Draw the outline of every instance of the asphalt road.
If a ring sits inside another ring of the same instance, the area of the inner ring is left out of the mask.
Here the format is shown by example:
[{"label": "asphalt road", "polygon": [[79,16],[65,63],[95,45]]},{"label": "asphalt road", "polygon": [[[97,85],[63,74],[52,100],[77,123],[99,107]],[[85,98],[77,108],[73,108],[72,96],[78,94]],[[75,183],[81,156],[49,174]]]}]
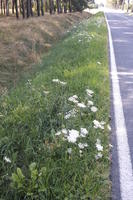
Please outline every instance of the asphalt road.
[{"label": "asphalt road", "polygon": [[[119,86],[121,99],[123,110],[125,126],[127,137],[127,141],[129,149],[129,152],[128,152],[131,163],[131,174],[129,174],[130,177],[133,176],[133,16],[128,16],[127,14],[114,12],[109,12],[105,14],[110,28],[114,50],[115,60],[117,71],[118,82]],[[125,171],[120,169],[123,164],[123,160],[127,154],[120,155],[121,153],[119,149],[119,144],[117,134],[116,119],[117,113],[115,113],[114,102],[114,93],[112,83],[113,75],[110,67],[111,87],[111,105],[112,127],[112,142],[113,146],[112,151],[112,166],[111,170],[112,188],[112,200],[133,200],[133,189],[131,186],[133,182],[131,179],[129,185],[127,179],[124,184],[124,178],[121,177],[121,173],[125,173],[125,180],[129,164],[128,161],[124,162],[125,167]],[[122,191],[125,186],[127,189],[127,193],[125,188],[125,195]],[[125,145],[123,140],[121,144]],[[123,158],[121,159],[118,157],[122,156]],[[117,106],[119,110],[119,105],[117,105]],[[119,117],[121,121],[121,116],[119,116]],[[122,187],[121,187],[122,183],[124,187]],[[119,129],[120,131],[120,126]],[[131,189],[132,188],[132,192]]]}]

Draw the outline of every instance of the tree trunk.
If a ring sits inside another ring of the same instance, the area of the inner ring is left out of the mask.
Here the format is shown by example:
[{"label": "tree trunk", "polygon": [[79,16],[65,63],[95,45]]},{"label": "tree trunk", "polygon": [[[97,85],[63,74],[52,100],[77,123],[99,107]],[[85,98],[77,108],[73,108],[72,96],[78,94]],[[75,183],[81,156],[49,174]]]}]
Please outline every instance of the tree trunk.
[{"label": "tree trunk", "polygon": [[14,14],[14,8],[15,4],[14,6],[14,0],[12,0],[12,14]]},{"label": "tree trunk", "polygon": [[57,10],[58,15],[60,12],[59,0],[56,0]]},{"label": "tree trunk", "polygon": [[3,0],[1,0],[1,6],[0,4],[1,8],[1,14],[3,14]]},{"label": "tree trunk", "polygon": [[32,0],[28,0],[30,1],[30,14],[33,18],[33,14],[32,5]]},{"label": "tree trunk", "polygon": [[37,0],[37,15],[40,16],[40,2],[41,1]]},{"label": "tree trunk", "polygon": [[72,10],[71,0],[69,0],[69,11],[71,14]]},{"label": "tree trunk", "polygon": [[26,4],[27,14],[27,18],[29,18],[30,14],[30,2],[31,1],[27,0]]},{"label": "tree trunk", "polygon": [[14,0],[16,13],[16,18],[18,19],[19,18],[18,9],[18,4],[17,0]]},{"label": "tree trunk", "polygon": [[45,0],[45,12],[48,12],[48,5],[47,0]]},{"label": "tree trunk", "polygon": [[44,15],[44,2],[45,1],[41,0],[41,13],[43,17]]},{"label": "tree trunk", "polygon": [[24,20],[25,17],[25,11],[24,0],[21,0],[22,8],[22,14]]},{"label": "tree trunk", "polygon": [[128,2],[127,9],[127,13],[129,10],[129,4],[130,0],[128,0],[127,4]]},{"label": "tree trunk", "polygon": [[6,12],[5,9],[6,9],[5,6],[5,0],[3,5],[4,9],[4,16]]},{"label": "tree trunk", "polygon": [[9,16],[9,0],[6,0],[6,15]]},{"label": "tree trunk", "polygon": [[49,0],[49,11],[51,15],[52,13],[52,2],[53,1]]},{"label": "tree trunk", "polygon": [[64,13],[67,13],[67,1],[66,0],[62,1],[64,2]]}]

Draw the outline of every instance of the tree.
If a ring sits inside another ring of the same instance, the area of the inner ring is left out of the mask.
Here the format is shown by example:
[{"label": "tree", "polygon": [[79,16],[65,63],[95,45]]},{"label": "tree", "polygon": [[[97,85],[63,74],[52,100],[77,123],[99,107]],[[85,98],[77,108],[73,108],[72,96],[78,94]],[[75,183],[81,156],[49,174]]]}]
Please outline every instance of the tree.
[{"label": "tree", "polygon": [[44,15],[44,2],[45,1],[41,0],[41,13],[43,17]]},{"label": "tree", "polygon": [[71,0],[72,8],[74,11],[81,11],[88,6],[88,1],[86,0]]},{"label": "tree", "polygon": [[15,7],[16,13],[16,18],[18,19],[19,18],[18,7],[18,1],[16,0],[14,0]]}]

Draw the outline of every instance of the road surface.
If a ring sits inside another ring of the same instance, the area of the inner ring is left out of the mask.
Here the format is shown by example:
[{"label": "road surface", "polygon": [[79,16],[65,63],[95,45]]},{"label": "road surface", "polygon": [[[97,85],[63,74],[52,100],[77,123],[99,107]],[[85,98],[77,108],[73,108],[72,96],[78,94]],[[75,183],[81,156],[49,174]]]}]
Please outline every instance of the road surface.
[{"label": "road surface", "polygon": [[111,171],[112,187],[112,200],[133,200],[133,16],[128,16],[127,14],[115,12],[109,12],[105,13],[107,20],[109,35],[109,40],[110,64],[111,89],[111,98],[112,106],[111,104],[112,127],[112,142],[113,146],[112,151],[112,167]]}]

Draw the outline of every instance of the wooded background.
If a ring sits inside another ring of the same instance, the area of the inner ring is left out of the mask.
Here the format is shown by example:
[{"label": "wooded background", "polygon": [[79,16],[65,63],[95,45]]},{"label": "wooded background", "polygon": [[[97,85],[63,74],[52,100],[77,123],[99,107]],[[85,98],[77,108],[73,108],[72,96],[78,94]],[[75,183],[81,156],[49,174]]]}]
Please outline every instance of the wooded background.
[{"label": "wooded background", "polygon": [[24,18],[28,18],[31,16],[38,16],[42,15],[43,16],[45,12],[49,12],[51,14],[58,13],[65,13],[75,11],[82,11],[87,5],[89,0],[0,0],[0,5],[1,15],[9,16],[10,15],[16,15],[17,19],[18,18],[21,16]]}]

